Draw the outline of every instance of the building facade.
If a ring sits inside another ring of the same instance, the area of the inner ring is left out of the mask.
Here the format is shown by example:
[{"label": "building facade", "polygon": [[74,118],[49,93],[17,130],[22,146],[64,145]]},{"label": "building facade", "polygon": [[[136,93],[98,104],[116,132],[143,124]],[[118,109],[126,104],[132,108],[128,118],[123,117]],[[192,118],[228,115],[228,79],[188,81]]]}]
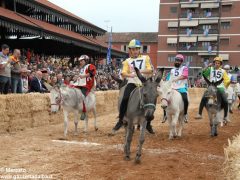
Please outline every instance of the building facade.
[{"label": "building facade", "polygon": [[160,0],[159,26],[158,41],[158,56],[157,63],[158,67],[171,67],[176,53],[182,53],[186,58],[186,63],[189,63],[190,69],[190,79],[196,77],[196,76],[204,65],[204,62],[211,62],[215,56],[220,55],[223,59],[225,64],[229,64],[232,66],[239,66],[240,62],[239,58],[240,54],[240,15],[239,11],[240,5],[240,0]]},{"label": "building facade", "polygon": [[[157,67],[157,53],[158,41],[157,32],[129,32],[127,33],[112,33],[112,45],[116,48],[124,52],[128,53],[128,46],[129,42],[133,39],[137,39],[141,42],[142,46],[141,49],[141,53],[145,55],[149,55],[151,59],[152,63],[155,68]],[[101,37],[97,37],[107,43],[109,40],[109,33],[107,33],[107,34]]]}]

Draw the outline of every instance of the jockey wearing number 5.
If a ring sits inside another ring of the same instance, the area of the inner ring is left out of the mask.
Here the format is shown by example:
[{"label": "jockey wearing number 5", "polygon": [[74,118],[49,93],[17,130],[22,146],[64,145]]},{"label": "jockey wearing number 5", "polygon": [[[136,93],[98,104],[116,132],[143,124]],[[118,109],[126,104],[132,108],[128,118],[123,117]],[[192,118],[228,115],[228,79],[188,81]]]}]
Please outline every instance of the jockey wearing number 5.
[{"label": "jockey wearing number 5", "polygon": [[[178,54],[175,56],[175,60],[174,64],[175,68],[171,69],[171,70],[166,79],[167,81],[170,80],[173,82],[173,89],[177,90],[181,95],[184,103],[184,122],[187,123],[188,123],[188,117],[187,113],[188,109],[188,105],[189,105],[187,92],[188,88],[188,68],[187,66],[183,66],[182,64],[184,60],[184,56],[182,54]],[[163,123],[167,120],[166,115],[165,117],[164,115],[164,120],[162,121]],[[165,115],[165,111],[164,114]]]},{"label": "jockey wearing number 5", "polygon": [[[127,107],[129,99],[131,93],[137,86],[141,86],[142,84],[135,72],[134,67],[137,67],[144,76],[151,76],[153,72],[153,70],[149,56],[145,55],[141,55],[140,52],[141,44],[139,40],[134,39],[130,41],[128,48],[129,48],[129,52],[130,58],[127,59],[122,63],[123,65],[121,76],[127,79],[128,81],[127,85],[125,89],[124,93],[120,107],[119,118],[119,120],[113,129],[113,131],[117,131],[118,130],[122,127],[123,123],[123,119],[127,110]],[[150,133],[154,133],[153,131],[150,123],[148,123],[146,128]]]},{"label": "jockey wearing number 5", "polygon": [[[78,86],[80,87],[81,91],[85,97],[88,95],[91,90],[95,85],[95,82],[96,68],[93,64],[89,64],[89,58],[87,55],[83,55],[79,57],[80,65],[80,71],[78,81]],[[83,102],[83,110],[80,119],[83,120],[85,119],[86,115],[86,109],[84,101]]]},{"label": "jockey wearing number 5", "polygon": [[[210,80],[210,82],[216,82],[221,80],[222,78],[223,80],[223,82],[218,86],[217,87],[217,97],[219,104],[223,105],[224,111],[224,119],[222,119],[226,122],[227,121],[228,109],[228,104],[227,97],[225,92],[226,88],[230,85],[230,81],[229,77],[227,73],[224,69],[221,68],[222,64],[222,58],[220,57],[215,57],[213,63],[214,63],[213,67],[212,64],[209,64],[207,68],[205,68],[202,72],[202,74]],[[203,109],[207,102],[207,100],[203,95],[199,108],[199,114],[194,118],[197,119],[202,119],[202,113]]]}]

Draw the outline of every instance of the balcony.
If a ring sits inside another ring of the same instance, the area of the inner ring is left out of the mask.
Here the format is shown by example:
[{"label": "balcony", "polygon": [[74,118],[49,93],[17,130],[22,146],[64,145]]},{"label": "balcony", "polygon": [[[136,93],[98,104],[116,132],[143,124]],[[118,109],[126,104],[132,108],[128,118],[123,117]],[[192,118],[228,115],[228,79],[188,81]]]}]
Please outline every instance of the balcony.
[{"label": "balcony", "polygon": [[[184,34],[189,36],[200,35],[204,35],[204,30],[201,28],[197,29],[192,29],[191,33],[189,34],[187,30],[188,29],[181,29],[179,30],[179,34],[184,35]],[[217,29],[209,29],[208,32],[208,34],[219,34],[219,30]]]},{"label": "balcony", "polygon": [[211,51],[210,50],[208,46],[203,46],[199,44],[192,44],[188,46],[185,44],[180,43],[178,49],[178,51],[191,52],[189,53],[194,52],[204,53],[206,55],[212,55],[216,52],[214,51],[217,51],[217,47],[216,45],[212,46]]},{"label": "balcony", "polygon": [[[218,17],[220,16],[219,12],[215,12],[217,11],[213,12],[192,12],[191,18],[209,18]],[[189,14],[188,12],[184,12],[180,14],[180,18],[188,18],[189,20]]]}]

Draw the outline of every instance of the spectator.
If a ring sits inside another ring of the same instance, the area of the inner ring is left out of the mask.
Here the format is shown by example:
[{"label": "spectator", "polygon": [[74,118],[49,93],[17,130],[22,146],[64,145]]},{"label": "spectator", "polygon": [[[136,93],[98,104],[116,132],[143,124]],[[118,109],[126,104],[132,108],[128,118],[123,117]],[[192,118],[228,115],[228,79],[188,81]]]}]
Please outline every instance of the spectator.
[{"label": "spectator", "polygon": [[36,74],[36,75],[32,80],[30,84],[30,92],[37,92],[42,93],[47,92],[47,88],[45,86],[42,82],[42,73],[41,71],[37,71]]},{"label": "spectator", "polygon": [[28,68],[23,68],[21,72],[22,86],[22,91],[23,93],[27,93],[29,90],[29,85],[28,74],[30,71],[26,69]]},{"label": "spectator", "polygon": [[2,94],[6,94],[8,93],[11,81],[11,65],[10,67],[11,60],[8,56],[9,52],[9,46],[5,44],[3,44],[1,48],[3,50],[0,53],[0,93]]},{"label": "spectator", "polygon": [[11,71],[11,89],[12,93],[22,93],[22,86],[21,71],[21,67],[22,69],[20,62],[19,57],[20,59],[21,53],[19,49],[15,49],[13,53],[13,56],[9,57],[11,58],[11,66],[12,64]]}]

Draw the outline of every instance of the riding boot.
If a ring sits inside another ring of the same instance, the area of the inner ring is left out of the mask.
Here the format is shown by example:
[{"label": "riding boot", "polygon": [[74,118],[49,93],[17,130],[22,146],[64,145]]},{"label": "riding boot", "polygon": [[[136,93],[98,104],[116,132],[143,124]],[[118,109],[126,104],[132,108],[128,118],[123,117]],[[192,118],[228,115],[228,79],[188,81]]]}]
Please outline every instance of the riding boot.
[{"label": "riding boot", "polygon": [[188,123],[188,115],[187,114],[189,102],[188,101],[187,93],[185,92],[186,93],[181,93],[182,98],[184,103],[184,122],[187,123]]},{"label": "riding boot", "polygon": [[155,134],[155,133],[152,128],[151,121],[148,121],[146,127],[147,131],[151,134]]},{"label": "riding boot", "polygon": [[194,118],[197,119],[202,119],[202,113],[203,109],[206,105],[207,101],[207,99],[203,96],[201,100],[198,113],[196,117]]},{"label": "riding boot", "polygon": [[163,110],[164,113],[162,123],[165,123],[167,120],[166,110]]},{"label": "riding boot", "polygon": [[83,102],[83,108],[82,113],[80,119],[81,120],[85,120],[86,116],[86,109],[84,101]]}]

